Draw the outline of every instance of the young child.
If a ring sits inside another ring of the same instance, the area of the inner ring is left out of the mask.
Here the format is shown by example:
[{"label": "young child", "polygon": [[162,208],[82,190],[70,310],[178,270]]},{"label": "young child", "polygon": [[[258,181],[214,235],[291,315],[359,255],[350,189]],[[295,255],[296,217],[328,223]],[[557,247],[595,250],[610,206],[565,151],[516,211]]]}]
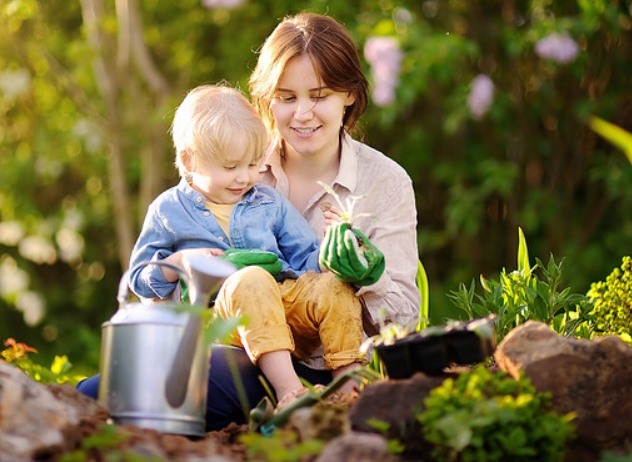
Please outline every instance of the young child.
[{"label": "young child", "polygon": [[[271,187],[258,183],[260,162],[268,144],[267,130],[254,108],[239,91],[223,86],[204,85],[191,90],[177,110],[172,127],[177,167],[181,177],[180,183],[159,195],[149,206],[142,229],[131,255],[130,269],[142,262],[159,260],[186,268],[187,257],[192,255],[223,256],[230,249],[253,249],[254,266],[247,266],[226,279],[215,300],[215,307],[222,316],[244,316],[249,322],[239,327],[232,343],[245,349],[252,362],[258,365],[274,389],[281,405],[290,401],[304,389],[292,365],[291,354],[299,359],[308,358],[322,343],[326,363],[330,370],[343,370],[366,361],[359,354],[363,333],[360,302],[351,286],[340,282],[330,273],[320,274],[318,240],[308,223],[289,201]],[[134,269],[130,274],[130,287],[139,297],[165,299],[175,290],[179,276],[168,268],[149,265]],[[282,265],[279,281],[263,265],[257,266],[257,256],[275,254]]]}]

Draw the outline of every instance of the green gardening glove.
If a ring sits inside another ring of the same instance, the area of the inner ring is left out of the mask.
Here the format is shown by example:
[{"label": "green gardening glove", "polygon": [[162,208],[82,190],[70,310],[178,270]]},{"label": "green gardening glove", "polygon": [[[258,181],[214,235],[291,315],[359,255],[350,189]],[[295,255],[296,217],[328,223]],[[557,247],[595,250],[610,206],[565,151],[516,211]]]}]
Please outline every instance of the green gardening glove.
[{"label": "green gardening glove", "polygon": [[274,276],[278,275],[282,269],[282,264],[279,260],[278,255],[274,253],[257,249],[242,249],[232,248],[225,251],[225,255],[218,257],[230,262],[240,269],[249,266],[259,266],[266,270]]},{"label": "green gardening glove", "polygon": [[319,258],[320,265],[335,274],[338,279],[344,282],[352,283],[358,286],[364,286],[374,284],[383,274],[385,267],[384,255],[377,249],[363,233],[356,229],[352,229],[348,223],[341,222],[330,226],[327,231],[320,249]]}]

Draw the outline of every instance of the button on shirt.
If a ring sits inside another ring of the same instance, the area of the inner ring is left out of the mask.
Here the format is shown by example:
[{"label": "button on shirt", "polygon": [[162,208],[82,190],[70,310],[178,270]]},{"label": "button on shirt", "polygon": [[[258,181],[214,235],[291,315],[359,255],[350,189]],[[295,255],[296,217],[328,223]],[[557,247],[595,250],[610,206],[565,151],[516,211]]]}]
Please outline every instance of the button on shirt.
[{"label": "button on shirt", "polygon": [[283,271],[293,270],[298,276],[309,270],[320,271],[318,263],[318,241],[314,232],[305,219],[288,200],[271,187],[261,184],[255,185],[242,200],[235,205],[231,213],[228,237],[224,232],[215,218],[205,206],[205,198],[182,179],[179,184],[160,194],[149,206],[141,232],[130,257],[130,286],[137,295],[147,298],[165,298],[175,289],[177,282],[166,282],[158,265],[138,266],[144,262],[161,260],[180,250],[191,248],[216,248],[225,250],[231,247],[259,249],[277,254],[283,266]]},{"label": "button on shirt", "polygon": [[[341,160],[338,174],[331,186],[345,204],[351,196],[361,197],[354,211],[354,215],[367,214],[371,217],[360,217],[354,223],[385,256],[386,271],[374,285],[358,288],[356,292],[370,313],[374,326],[384,316],[380,313],[385,310],[385,322],[397,322],[403,326],[419,322],[420,294],[415,282],[418,266],[417,227],[417,214],[412,181],[406,171],[392,159],[345,134],[342,141]],[[276,148],[267,153],[261,174],[261,181],[273,186],[284,196],[289,196],[289,183],[281,164],[280,149]],[[324,223],[323,214],[319,207],[320,201],[327,201],[337,206],[336,200],[323,190],[310,198],[305,209],[301,211],[320,240]]]}]

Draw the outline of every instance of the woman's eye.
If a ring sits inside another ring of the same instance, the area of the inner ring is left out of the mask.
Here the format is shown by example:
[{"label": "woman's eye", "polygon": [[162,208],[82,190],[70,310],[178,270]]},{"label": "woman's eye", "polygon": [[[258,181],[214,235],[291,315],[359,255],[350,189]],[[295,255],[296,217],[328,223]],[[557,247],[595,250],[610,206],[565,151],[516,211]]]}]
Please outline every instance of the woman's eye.
[{"label": "woman's eye", "polygon": [[286,95],[277,95],[276,97],[279,101],[284,102],[291,102],[295,100],[295,98],[294,96]]},{"label": "woman's eye", "polygon": [[320,100],[325,99],[327,95],[321,94],[317,95],[314,95],[310,98],[316,100]]}]

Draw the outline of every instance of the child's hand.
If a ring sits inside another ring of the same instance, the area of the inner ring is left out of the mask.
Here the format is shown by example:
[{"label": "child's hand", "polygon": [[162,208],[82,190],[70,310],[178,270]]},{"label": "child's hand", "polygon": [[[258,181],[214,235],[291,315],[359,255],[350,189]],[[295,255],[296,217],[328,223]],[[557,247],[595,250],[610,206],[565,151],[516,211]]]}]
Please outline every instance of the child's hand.
[{"label": "child's hand", "polygon": [[[191,274],[188,262],[188,258],[193,256],[214,257],[224,255],[224,251],[217,248],[192,248],[190,249],[185,249],[178,251],[167,257],[163,261],[183,268],[188,274]],[[180,275],[167,267],[161,267],[160,268],[163,275],[168,282],[173,282],[178,280]]]}]

